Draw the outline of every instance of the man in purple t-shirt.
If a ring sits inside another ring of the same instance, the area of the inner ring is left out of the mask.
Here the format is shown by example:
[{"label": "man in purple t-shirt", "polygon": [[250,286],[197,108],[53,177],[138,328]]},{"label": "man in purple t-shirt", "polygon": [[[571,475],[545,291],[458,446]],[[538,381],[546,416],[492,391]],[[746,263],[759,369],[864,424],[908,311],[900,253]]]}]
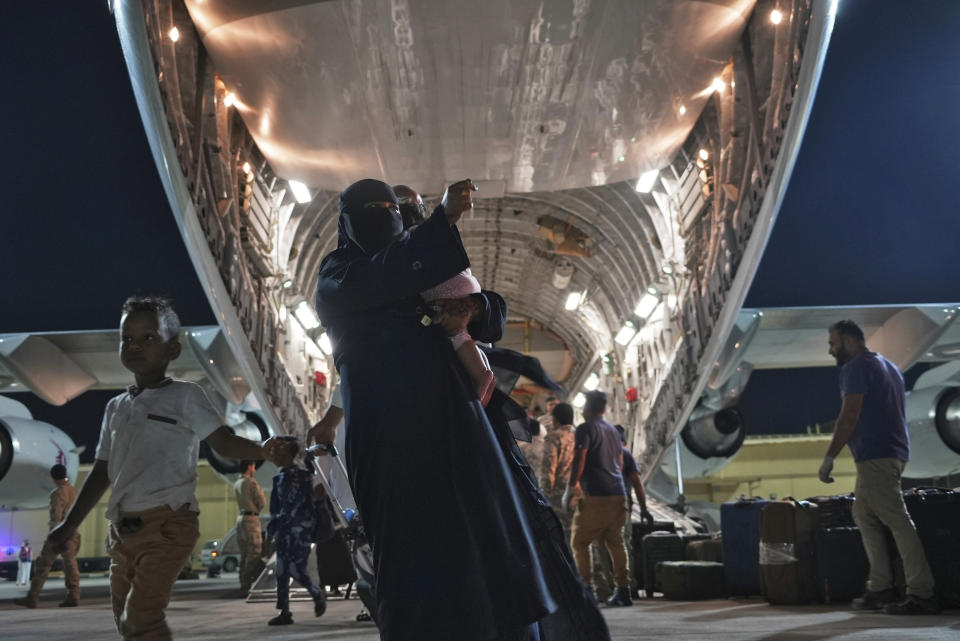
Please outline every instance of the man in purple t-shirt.
[{"label": "man in purple t-shirt", "polygon": [[613,564],[615,591],[607,602],[610,606],[628,606],[633,604],[629,593],[629,579],[627,565],[627,553],[622,533],[627,517],[627,498],[622,476],[622,449],[620,436],[615,427],[603,419],[607,401],[606,394],[600,391],[587,392],[583,413],[585,422],[576,428],[574,436],[575,446],[570,479],[562,500],[563,506],[568,509],[575,494],[583,493],[573,515],[571,543],[577,567],[585,584],[591,586],[593,578],[593,569],[590,556],[590,545],[595,540],[602,541],[609,552]]},{"label": "man in purple t-shirt", "polygon": [[[905,390],[903,377],[898,367],[879,354],[867,349],[863,332],[855,322],[846,319],[831,326],[829,332],[829,352],[841,367],[840,382],[842,405],[831,443],[819,471],[819,479],[826,484],[834,481],[831,475],[834,459],[845,445],[849,445],[857,470],[853,516],[859,528],[870,566],[870,571],[865,594],[852,602],[855,609],[882,610],[892,614],[915,614],[939,612],[939,607],[934,595],[933,577],[921,543],[902,499],[900,478],[904,467],[909,458],[909,441],[904,410]],[[897,603],[886,539],[885,527],[891,531],[903,562],[907,586],[907,598]]]}]

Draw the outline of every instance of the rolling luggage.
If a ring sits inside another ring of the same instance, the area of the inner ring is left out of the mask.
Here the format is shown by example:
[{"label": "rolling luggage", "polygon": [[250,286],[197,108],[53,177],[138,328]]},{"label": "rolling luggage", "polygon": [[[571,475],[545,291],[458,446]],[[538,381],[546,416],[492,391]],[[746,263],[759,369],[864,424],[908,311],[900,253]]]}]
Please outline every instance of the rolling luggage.
[{"label": "rolling luggage", "polygon": [[805,604],[817,598],[817,587],[814,568],[813,537],[817,527],[817,506],[811,503],[786,500],[768,503],[760,512],[759,525],[760,540],[759,558],[762,595],[772,604]]},{"label": "rolling luggage", "polygon": [[815,568],[818,596],[824,603],[848,602],[864,593],[869,566],[858,527],[831,527],[818,529],[814,536],[814,546]]},{"label": "rolling luggage", "polygon": [[[373,572],[373,555],[359,514],[352,510],[344,510],[332,489],[330,480],[317,459],[318,452],[324,451],[335,460],[344,480],[348,478],[347,471],[333,444],[316,444],[306,450],[317,477],[324,488],[334,507],[333,511],[336,533],[331,542],[341,539],[348,548],[354,572],[350,581],[341,581],[340,583],[353,582],[365,609],[356,617],[358,621],[372,620],[376,624],[377,608],[375,589],[375,578]],[[318,569],[321,565],[319,546],[316,550],[318,557]],[[342,546],[339,551],[333,553],[342,555]]]},{"label": "rolling luggage", "polygon": [[635,521],[631,523],[631,547],[632,573],[635,583],[637,592],[644,588],[643,552],[643,540],[645,536],[654,532],[663,532],[674,533],[676,529],[675,523],[671,521],[654,521],[651,523],[640,521]]},{"label": "rolling luggage", "polygon": [[357,581],[349,545],[339,529],[333,537],[324,542],[315,543],[315,552],[317,563],[319,583],[323,585],[336,586],[350,584]]},{"label": "rolling luggage", "polygon": [[944,608],[960,607],[960,494],[951,490],[939,488],[917,488],[904,492],[904,501],[916,528],[934,577],[936,595]]},{"label": "rolling luggage", "polygon": [[658,563],[656,572],[665,598],[672,600],[693,600],[719,598],[724,596],[723,571],[723,565],[719,563],[699,561],[667,561]]},{"label": "rolling luggage", "polygon": [[761,594],[759,560],[759,511],[770,502],[763,499],[746,499],[722,504],[721,509],[722,551],[725,581],[729,594],[743,596]]}]

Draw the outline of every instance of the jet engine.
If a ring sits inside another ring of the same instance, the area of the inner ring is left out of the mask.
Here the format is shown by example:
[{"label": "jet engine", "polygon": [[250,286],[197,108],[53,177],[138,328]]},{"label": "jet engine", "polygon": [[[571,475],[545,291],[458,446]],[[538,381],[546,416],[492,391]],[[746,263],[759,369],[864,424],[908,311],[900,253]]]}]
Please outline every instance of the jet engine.
[{"label": "jet engine", "polygon": [[[258,443],[272,436],[266,423],[256,412],[239,412],[243,417],[242,421],[236,424],[228,426],[236,435]],[[201,453],[208,461],[215,472],[227,481],[231,482],[236,479],[236,475],[242,472],[240,460],[222,457],[218,454],[202,440],[201,445]],[[262,462],[258,462],[258,469],[262,463]]]},{"label": "jet engine", "polygon": [[677,474],[676,467],[677,453],[675,448],[679,448],[680,464],[684,478],[700,478],[709,476],[727,465],[740,449],[745,437],[745,421],[740,411],[735,406],[713,411],[702,407],[695,410],[680,436],[662,458],[662,469],[669,475],[675,478]]},{"label": "jet engine", "polygon": [[911,446],[911,458],[902,475],[909,478],[931,478],[960,473],[960,386],[932,386],[910,392],[907,396],[905,407]]},{"label": "jet engine", "polygon": [[34,419],[28,409],[22,404],[7,397],[0,397],[0,507],[22,509],[46,507],[49,503],[49,495],[55,485],[50,475],[50,468],[57,463],[65,465],[69,479],[76,480],[79,462],[79,456],[74,441],[57,427]]}]

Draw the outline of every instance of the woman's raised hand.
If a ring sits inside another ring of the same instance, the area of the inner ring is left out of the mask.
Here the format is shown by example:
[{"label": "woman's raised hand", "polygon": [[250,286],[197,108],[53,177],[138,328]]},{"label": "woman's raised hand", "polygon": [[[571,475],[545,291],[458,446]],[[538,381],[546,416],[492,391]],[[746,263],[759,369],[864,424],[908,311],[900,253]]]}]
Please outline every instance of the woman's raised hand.
[{"label": "woman's raised hand", "polygon": [[450,185],[445,192],[441,202],[449,222],[452,225],[458,222],[464,211],[470,210],[473,206],[471,195],[473,191],[477,191],[478,187],[472,183],[471,179],[466,179]]}]

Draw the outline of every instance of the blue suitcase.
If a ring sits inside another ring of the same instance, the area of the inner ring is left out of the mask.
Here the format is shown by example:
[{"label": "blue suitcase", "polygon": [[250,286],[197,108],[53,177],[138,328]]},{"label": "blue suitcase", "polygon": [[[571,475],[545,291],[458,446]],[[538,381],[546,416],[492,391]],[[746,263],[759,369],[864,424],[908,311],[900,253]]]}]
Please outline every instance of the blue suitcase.
[{"label": "blue suitcase", "polygon": [[728,593],[735,596],[760,595],[761,591],[759,556],[759,518],[761,509],[771,502],[763,499],[751,499],[724,503],[721,507],[721,522],[723,553],[724,576]]}]

